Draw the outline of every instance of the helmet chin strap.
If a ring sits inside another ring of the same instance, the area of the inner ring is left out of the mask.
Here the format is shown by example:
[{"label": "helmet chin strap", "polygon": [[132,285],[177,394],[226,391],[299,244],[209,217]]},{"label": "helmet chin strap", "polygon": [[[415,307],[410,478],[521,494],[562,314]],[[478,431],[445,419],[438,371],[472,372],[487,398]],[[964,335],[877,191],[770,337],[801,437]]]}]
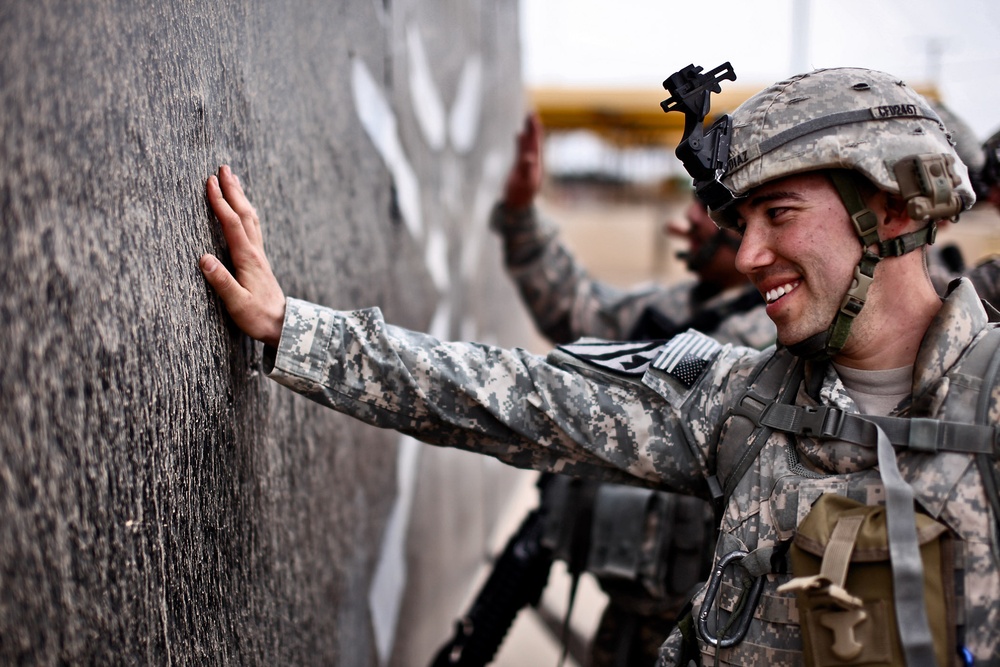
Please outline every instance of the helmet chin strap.
[{"label": "helmet chin strap", "polygon": [[[879,241],[877,216],[867,206],[858,189],[854,176],[849,172],[834,170],[828,174],[852,220],[863,248],[863,254],[854,271],[852,282],[843,299],[840,308],[828,329],[787,347],[794,354],[808,360],[820,360],[834,357],[840,352],[847,340],[854,320],[861,311],[867,299],[868,290],[873,280],[875,268],[883,258],[900,256],[934,242],[937,228],[936,222],[932,221],[926,226],[916,231],[885,241]],[[877,254],[869,250],[873,246],[877,247]]]}]

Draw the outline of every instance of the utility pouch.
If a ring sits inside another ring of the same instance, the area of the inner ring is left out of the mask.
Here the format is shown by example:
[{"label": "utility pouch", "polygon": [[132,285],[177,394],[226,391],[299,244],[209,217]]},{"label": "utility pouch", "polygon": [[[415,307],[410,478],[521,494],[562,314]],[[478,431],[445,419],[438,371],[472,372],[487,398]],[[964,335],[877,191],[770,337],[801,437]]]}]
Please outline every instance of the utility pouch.
[{"label": "utility pouch", "polygon": [[[779,587],[779,591],[795,591],[799,613],[805,664],[812,667],[827,667],[847,665],[883,666],[905,664],[896,619],[885,510],[883,506],[868,506],[839,495],[828,493],[819,497],[799,526],[790,550],[794,579]],[[917,533],[924,575],[924,595],[937,665],[956,665],[956,603],[954,589],[954,557],[948,528],[925,514],[916,513]]]},{"label": "utility pouch", "polygon": [[615,484],[601,484],[595,498],[590,546],[586,569],[597,578],[606,592],[615,596],[617,603],[642,614],[657,609],[666,601],[672,608],[689,593],[694,583],[703,579],[706,561],[705,554],[712,552],[713,529],[711,507],[698,498]]}]

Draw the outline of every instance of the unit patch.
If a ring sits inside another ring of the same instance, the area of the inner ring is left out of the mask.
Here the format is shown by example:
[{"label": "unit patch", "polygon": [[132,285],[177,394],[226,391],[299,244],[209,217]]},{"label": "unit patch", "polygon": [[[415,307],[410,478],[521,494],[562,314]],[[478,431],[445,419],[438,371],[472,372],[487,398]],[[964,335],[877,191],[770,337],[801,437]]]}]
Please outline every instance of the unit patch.
[{"label": "unit patch", "polygon": [[715,340],[694,330],[690,330],[673,338],[665,345],[661,349],[652,364],[654,368],[661,370],[675,378],[688,388],[692,387],[717,351],[721,349],[721,345]]},{"label": "unit patch", "polygon": [[583,338],[571,344],[559,346],[558,349],[590,364],[625,375],[640,376],[644,374],[652,361],[663,347],[663,341],[617,342],[589,338]]}]

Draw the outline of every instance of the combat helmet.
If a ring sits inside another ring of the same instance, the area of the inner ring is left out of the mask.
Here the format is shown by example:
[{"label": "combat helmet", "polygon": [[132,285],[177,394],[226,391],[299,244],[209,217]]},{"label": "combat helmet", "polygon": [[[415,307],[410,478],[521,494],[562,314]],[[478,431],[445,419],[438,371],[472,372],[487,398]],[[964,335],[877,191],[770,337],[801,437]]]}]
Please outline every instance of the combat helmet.
[{"label": "combat helmet", "polygon": [[[800,173],[827,170],[853,222],[864,251],[839,312],[828,330],[791,348],[794,353],[813,358],[835,355],[845,343],[853,320],[864,305],[876,264],[885,257],[902,255],[934,241],[937,220],[954,218],[976,201],[966,166],[961,161],[942,121],[927,100],[899,79],[882,72],[858,68],[819,69],[771,85],[739,106],[730,116],[719,117],[707,131],[700,126],[708,111],[707,94],[718,91],[721,78],[736,79],[728,63],[706,74],[692,65],[669,77],[663,84],[673,95],[661,105],[666,111],[679,110],[686,112],[685,136],[676,152],[695,181],[696,195],[709,207],[713,219],[722,227],[734,227],[734,204],[763,183]],[[917,231],[884,242],[878,238],[877,217],[867,207],[856,177],[858,173],[878,188],[905,200],[910,218],[928,223]],[[695,123],[695,110],[703,114]]]}]

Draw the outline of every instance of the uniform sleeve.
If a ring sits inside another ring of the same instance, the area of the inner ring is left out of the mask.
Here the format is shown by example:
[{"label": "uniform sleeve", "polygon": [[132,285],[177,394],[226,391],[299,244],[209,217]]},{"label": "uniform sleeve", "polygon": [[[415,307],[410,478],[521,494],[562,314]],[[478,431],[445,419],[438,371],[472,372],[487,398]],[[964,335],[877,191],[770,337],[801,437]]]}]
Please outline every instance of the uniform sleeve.
[{"label": "uniform sleeve", "polygon": [[518,467],[670,489],[690,493],[702,493],[708,444],[693,442],[681,419],[692,419],[687,405],[712,406],[696,418],[706,421],[718,420],[716,393],[712,387],[700,388],[697,402],[677,394],[677,407],[655,390],[632,378],[619,377],[585,365],[561,365],[521,350],[507,350],[470,343],[449,343],[386,324],[378,309],[339,312],[289,298],[279,349],[268,351],[268,376],[317,402],[376,426],[398,430],[431,444],[454,447],[486,454]]},{"label": "uniform sleeve", "polygon": [[619,341],[628,338],[647,308],[655,304],[665,315],[683,322],[690,315],[689,309],[680,302],[674,304],[663,286],[651,285],[631,290],[622,290],[595,279],[581,266],[559,238],[556,227],[551,221],[541,216],[535,207],[520,213],[511,213],[498,204],[493,211],[491,227],[503,236],[506,265],[538,329],[550,340],[556,343],[566,343],[585,336]]}]

